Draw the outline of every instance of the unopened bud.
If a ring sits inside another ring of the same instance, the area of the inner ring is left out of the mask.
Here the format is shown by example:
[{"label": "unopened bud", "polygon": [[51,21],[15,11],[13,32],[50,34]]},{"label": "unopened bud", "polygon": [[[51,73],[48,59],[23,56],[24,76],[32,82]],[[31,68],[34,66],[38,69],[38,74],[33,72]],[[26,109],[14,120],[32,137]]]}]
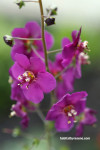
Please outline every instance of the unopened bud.
[{"label": "unopened bud", "polygon": [[55,24],[55,18],[47,18],[45,21],[46,25],[49,26]]},{"label": "unopened bud", "polygon": [[18,8],[21,9],[24,5],[25,7],[25,3],[21,0],[17,0],[16,4],[20,7]]},{"label": "unopened bud", "polygon": [[7,35],[6,34],[3,38],[6,44],[12,47],[13,45],[13,38],[11,36]]}]

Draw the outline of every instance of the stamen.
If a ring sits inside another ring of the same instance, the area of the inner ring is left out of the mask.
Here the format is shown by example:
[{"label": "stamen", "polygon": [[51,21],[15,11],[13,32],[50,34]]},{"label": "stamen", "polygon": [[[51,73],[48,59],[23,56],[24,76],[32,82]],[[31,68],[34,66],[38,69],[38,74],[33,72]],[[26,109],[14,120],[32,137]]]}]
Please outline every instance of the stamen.
[{"label": "stamen", "polygon": [[36,79],[34,73],[30,71],[27,71],[23,73],[23,74],[18,76],[18,80],[21,82],[17,84],[21,86],[23,85],[23,84],[27,82],[28,84],[26,87],[28,90],[29,84],[32,84],[30,83],[34,80],[35,82]]},{"label": "stamen", "polygon": [[25,81],[28,82],[30,81],[30,78],[26,78]]},{"label": "stamen", "polygon": [[71,109],[71,112],[72,114],[76,112],[75,111],[74,109]]},{"label": "stamen", "polygon": [[70,122],[72,121],[68,121],[68,124],[72,123]]},{"label": "stamen", "polygon": [[29,76],[28,75],[27,72],[23,73],[24,78],[25,77]]},{"label": "stamen", "polygon": [[68,116],[71,117],[73,115],[69,112],[68,111]]},{"label": "stamen", "polygon": [[18,78],[18,80],[22,80],[22,76],[19,75]]},{"label": "stamen", "polygon": [[88,41],[84,41],[83,43],[83,47],[86,48],[88,44]]}]

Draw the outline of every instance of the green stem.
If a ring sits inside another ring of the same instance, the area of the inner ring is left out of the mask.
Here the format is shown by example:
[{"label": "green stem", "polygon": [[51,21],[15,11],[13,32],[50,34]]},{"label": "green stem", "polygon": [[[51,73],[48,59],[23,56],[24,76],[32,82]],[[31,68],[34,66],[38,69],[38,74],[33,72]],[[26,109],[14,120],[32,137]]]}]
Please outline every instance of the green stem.
[{"label": "green stem", "polygon": [[51,53],[61,52],[62,50],[63,49],[58,49],[56,50],[48,51],[47,54],[53,54]]},{"label": "green stem", "polygon": [[44,50],[45,60],[46,70],[49,71],[48,63],[47,52],[46,46],[45,37],[44,24],[44,16],[43,9],[42,0],[39,0],[39,3],[41,15],[41,21],[42,35],[42,39]]},{"label": "green stem", "polygon": [[31,2],[40,3],[38,1],[32,0],[34,1],[30,0],[21,0],[24,2]]},{"label": "green stem", "polygon": [[13,39],[24,40],[34,41],[35,40],[42,40],[42,38],[26,38],[16,37],[12,37]]},{"label": "green stem", "polygon": [[40,55],[39,54],[32,45],[31,47],[32,49],[37,56],[44,62],[45,61],[43,57]]}]

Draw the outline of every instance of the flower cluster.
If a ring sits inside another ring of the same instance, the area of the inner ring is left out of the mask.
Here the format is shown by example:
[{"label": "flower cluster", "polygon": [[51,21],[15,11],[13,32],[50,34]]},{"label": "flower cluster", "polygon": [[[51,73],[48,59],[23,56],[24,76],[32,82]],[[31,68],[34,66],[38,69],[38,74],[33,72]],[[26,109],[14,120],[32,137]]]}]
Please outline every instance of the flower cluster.
[{"label": "flower cluster", "polygon": [[[11,86],[11,99],[16,101],[16,104],[12,106],[11,111],[12,109],[11,116],[15,115],[21,117],[22,119],[21,123],[23,127],[27,127],[29,122],[28,111],[33,111],[37,109],[34,104],[40,103],[44,98],[44,94],[53,91],[54,96],[57,101],[51,108],[47,113],[46,120],[55,121],[55,128],[59,131],[67,131],[71,130],[75,122],[79,123],[77,127],[77,136],[82,135],[83,131],[84,125],[93,125],[96,121],[95,115],[95,111],[86,107],[87,92],[83,91],[70,94],[68,93],[74,91],[74,85],[75,79],[80,79],[82,75],[81,70],[81,65],[90,64],[88,53],[88,45],[87,47],[88,42],[86,41],[83,42],[80,37],[81,35],[81,27],[79,31],[72,31],[72,42],[66,37],[63,38],[61,43],[62,47],[59,53],[55,54],[55,61],[48,60],[48,67],[49,73],[47,70],[45,63],[44,49],[42,41],[41,33],[41,29],[38,23],[34,22],[27,22],[24,28],[17,28],[12,31],[12,37],[14,40],[14,44],[11,51],[11,56],[14,62],[13,66],[9,70]],[[54,41],[53,36],[45,30],[45,38],[47,50],[50,50],[53,45]]]},{"label": "flower cluster", "polygon": [[[14,61],[14,64],[10,69],[9,73],[12,80],[11,89],[11,99],[17,101],[16,105],[12,106],[12,111],[11,115],[15,114],[16,115],[22,118],[22,120],[21,122],[24,127],[26,126],[27,128],[29,119],[27,115],[27,111],[34,109],[33,103],[38,104],[36,103],[40,103],[43,99],[44,97],[44,93],[48,93],[52,91],[56,86],[56,81],[53,75],[50,73],[46,71],[45,65],[44,61],[40,59],[42,57],[44,60],[43,45],[41,40],[38,40],[40,37],[41,39],[41,30],[39,25],[35,22],[28,22],[25,26],[25,28],[17,28],[12,31],[12,36],[15,37],[26,38],[24,39],[32,38],[36,38],[38,39],[37,40],[31,40],[33,41],[27,40],[23,40],[15,39],[15,43],[13,47],[12,46],[11,56]],[[46,31],[45,34],[46,43],[47,49],[50,49],[52,47],[53,43],[53,38],[51,34]],[[38,55],[35,54],[39,53],[38,54]],[[37,53],[34,52],[36,51]]]}]

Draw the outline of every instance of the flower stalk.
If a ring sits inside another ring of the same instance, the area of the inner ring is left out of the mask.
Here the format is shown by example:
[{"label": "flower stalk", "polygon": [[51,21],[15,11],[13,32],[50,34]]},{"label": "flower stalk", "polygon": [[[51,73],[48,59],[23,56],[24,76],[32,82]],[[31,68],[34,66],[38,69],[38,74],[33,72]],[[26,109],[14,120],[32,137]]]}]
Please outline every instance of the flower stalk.
[{"label": "flower stalk", "polygon": [[44,25],[44,14],[43,9],[42,0],[39,0],[39,3],[41,15],[41,21],[42,35],[42,39],[44,50],[45,60],[46,70],[49,71],[48,62],[47,54],[47,50],[46,45],[45,38]]}]

